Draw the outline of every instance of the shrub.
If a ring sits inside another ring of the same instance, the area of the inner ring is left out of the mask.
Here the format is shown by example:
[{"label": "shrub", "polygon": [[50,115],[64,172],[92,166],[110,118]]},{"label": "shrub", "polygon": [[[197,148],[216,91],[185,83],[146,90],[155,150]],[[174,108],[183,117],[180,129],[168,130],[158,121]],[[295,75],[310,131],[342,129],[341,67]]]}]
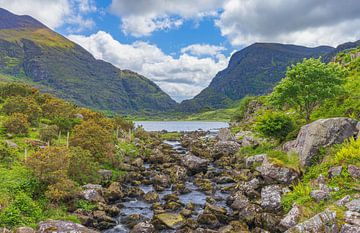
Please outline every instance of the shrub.
[{"label": "shrub", "polygon": [[51,126],[46,126],[40,129],[39,136],[40,136],[40,140],[51,143],[52,141],[58,137],[58,134],[59,130],[58,126],[54,125],[49,125]]},{"label": "shrub", "polygon": [[97,183],[99,180],[99,176],[98,172],[99,168],[99,165],[95,160],[90,151],[82,149],[81,147],[72,147],[70,150],[70,158],[68,172],[69,177],[73,180],[80,184],[93,183]]},{"label": "shrub", "polygon": [[24,225],[35,225],[40,219],[42,215],[42,211],[38,204],[32,200],[29,196],[23,193],[19,192],[16,196],[14,201],[10,203],[7,207],[0,212],[0,226],[13,227]]},{"label": "shrub", "polygon": [[5,83],[0,86],[0,96],[3,98],[7,98],[11,96],[28,96],[36,92],[37,91],[33,88],[27,85],[16,83]]},{"label": "shrub", "polygon": [[28,133],[28,129],[30,126],[29,122],[28,121],[27,116],[21,113],[13,113],[9,118],[9,119],[4,122],[4,128],[5,128],[7,133],[15,134],[24,135]]},{"label": "shrub", "polygon": [[52,201],[57,203],[61,201],[66,201],[70,200],[75,197],[78,193],[79,189],[76,183],[73,181],[64,177],[65,178],[60,179],[55,183],[52,184],[48,186],[47,190],[44,195]]},{"label": "shrub", "polygon": [[9,115],[16,113],[20,113],[25,114],[28,118],[29,122],[33,124],[37,124],[37,122],[42,112],[40,107],[37,103],[33,98],[17,96],[13,97],[11,97],[7,99],[3,106],[2,111]]},{"label": "shrub", "polygon": [[114,150],[114,144],[113,146],[114,139],[111,131],[103,127],[96,122],[92,120],[87,120],[78,125],[74,127],[74,132],[70,140],[70,146],[77,146],[81,147],[86,150],[89,150],[96,159],[100,161],[113,154]]},{"label": "shrub", "polygon": [[6,144],[7,143],[1,142],[0,145],[0,162],[8,166],[12,164],[15,161],[16,155],[15,151]]},{"label": "shrub", "polygon": [[257,118],[256,126],[256,130],[265,136],[269,137],[273,137],[277,139],[284,140],[289,133],[293,130],[294,126],[291,118],[287,116],[284,114],[276,112],[268,112],[263,115]]}]

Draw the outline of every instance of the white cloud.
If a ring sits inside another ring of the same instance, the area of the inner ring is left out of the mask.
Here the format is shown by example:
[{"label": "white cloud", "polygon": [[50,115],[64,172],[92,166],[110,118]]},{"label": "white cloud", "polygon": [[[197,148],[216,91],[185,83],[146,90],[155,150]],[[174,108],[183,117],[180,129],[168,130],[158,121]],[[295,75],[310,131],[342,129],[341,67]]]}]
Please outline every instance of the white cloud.
[{"label": "white cloud", "polygon": [[320,44],[336,45],[348,41],[360,39],[360,2],[357,0],[348,0],[344,1],[334,0],[277,0],[273,1],[259,0],[226,0],[220,18],[216,21],[216,25],[220,28],[222,35],[226,36],[234,46],[244,45],[248,45],[255,42],[272,42],[293,43],[311,46],[322,45]]},{"label": "white cloud", "polygon": [[40,21],[44,24],[53,29],[57,28],[66,24],[68,24],[68,31],[81,31],[81,30],[93,27],[95,23],[92,19],[86,18],[86,14],[92,12],[96,10],[95,2],[91,0],[23,0],[0,0],[0,7],[4,8],[16,14],[25,15],[29,15]]},{"label": "white cloud", "polygon": [[196,19],[198,20],[204,17],[217,15],[217,12],[221,6],[223,0],[198,0],[194,1],[174,0],[139,0],[135,1],[121,0],[113,0],[110,8],[112,13],[121,17],[122,21],[121,28],[123,32],[137,37],[144,36],[148,36],[153,32],[157,30],[162,30],[180,26],[183,22],[183,20],[190,19]]},{"label": "white cloud", "polygon": [[206,44],[193,44],[191,45],[190,45],[181,49],[182,54],[183,53],[188,53],[197,56],[202,56],[207,55],[214,56],[219,54],[223,51],[227,49],[226,48],[222,46],[218,46]]},{"label": "white cloud", "polygon": [[95,56],[96,58],[105,60],[115,65],[121,69],[129,69],[137,72],[149,78],[154,81],[173,98],[178,101],[192,97],[197,94],[208,85],[217,72],[225,68],[228,63],[228,58],[219,53],[214,57],[204,57],[200,58],[185,52],[177,58],[164,54],[162,50],[155,45],[140,41],[135,42],[131,44],[123,44],[116,40],[109,34],[100,30],[98,33],[89,36],[75,35],[68,36],[68,38],[81,45]]}]

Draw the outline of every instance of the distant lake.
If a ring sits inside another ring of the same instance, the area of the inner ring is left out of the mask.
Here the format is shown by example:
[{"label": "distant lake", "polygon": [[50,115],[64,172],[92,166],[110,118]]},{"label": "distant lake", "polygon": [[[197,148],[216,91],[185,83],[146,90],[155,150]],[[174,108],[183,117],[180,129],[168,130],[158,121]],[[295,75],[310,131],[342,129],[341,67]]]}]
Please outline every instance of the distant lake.
[{"label": "distant lake", "polygon": [[140,126],[140,125],[147,131],[160,131],[165,130],[170,132],[193,131],[198,130],[200,129],[205,131],[212,130],[216,130],[222,128],[228,127],[230,125],[226,122],[219,122],[197,121],[135,121],[135,126]]}]

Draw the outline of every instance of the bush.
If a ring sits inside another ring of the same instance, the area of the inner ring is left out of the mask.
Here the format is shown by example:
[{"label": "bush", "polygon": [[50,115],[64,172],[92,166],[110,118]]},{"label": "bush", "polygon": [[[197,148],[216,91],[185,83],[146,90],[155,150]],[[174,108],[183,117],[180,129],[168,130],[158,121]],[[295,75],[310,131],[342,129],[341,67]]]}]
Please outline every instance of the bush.
[{"label": "bush", "polygon": [[112,155],[114,151],[114,138],[111,131],[103,127],[96,122],[92,120],[87,120],[78,125],[74,127],[74,132],[70,140],[70,146],[78,146],[86,150],[89,150],[95,158],[99,161],[103,160]]},{"label": "bush", "polygon": [[284,114],[276,112],[268,112],[263,115],[257,118],[256,126],[256,130],[262,134],[263,135],[268,137],[272,137],[280,140],[284,140],[289,133],[293,130],[294,126],[291,118],[287,116]]},{"label": "bush", "polygon": [[5,128],[7,133],[22,135],[26,135],[28,133],[28,129],[30,126],[27,116],[21,113],[13,113],[9,118],[9,119],[4,122],[4,128]]},{"label": "bush", "polygon": [[59,127],[55,125],[49,125],[51,126],[46,126],[40,129],[39,136],[40,136],[40,140],[47,142],[52,143],[52,141],[58,137]]},{"label": "bush", "polygon": [[41,115],[41,108],[33,98],[17,96],[13,97],[11,97],[7,99],[3,106],[2,111],[9,115],[16,113],[21,113],[27,116],[29,122],[33,123],[32,124],[36,125],[38,120]]},{"label": "bush", "polygon": [[243,120],[244,117],[248,107],[251,101],[252,101],[256,98],[255,97],[245,96],[244,98],[240,100],[239,104],[238,109],[234,115],[232,119],[238,122],[242,120]]},{"label": "bush", "polygon": [[68,171],[68,174],[70,178],[80,184],[95,183],[99,182],[99,176],[98,172],[99,168],[99,165],[95,160],[90,151],[82,149],[81,147],[72,147],[70,150],[70,159]]},{"label": "bush", "polygon": [[42,215],[42,211],[38,204],[32,200],[29,196],[23,193],[19,192],[16,196],[14,201],[4,209],[0,213],[0,226],[13,227],[27,225],[34,225],[41,219]]},{"label": "bush", "polygon": [[9,148],[9,147],[6,143],[2,142],[0,144],[0,162],[8,166],[12,164],[15,161],[16,155],[15,151],[11,148]]}]

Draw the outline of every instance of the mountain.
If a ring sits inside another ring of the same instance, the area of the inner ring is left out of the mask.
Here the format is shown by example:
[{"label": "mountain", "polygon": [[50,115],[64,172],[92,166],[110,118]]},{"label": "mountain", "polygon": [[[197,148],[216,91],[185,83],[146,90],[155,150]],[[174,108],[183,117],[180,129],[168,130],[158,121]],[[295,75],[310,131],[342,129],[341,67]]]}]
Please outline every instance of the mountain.
[{"label": "mountain", "polygon": [[360,40],[353,42],[349,42],[338,45],[335,49],[326,55],[324,56],[323,61],[325,62],[329,62],[334,58],[340,53],[344,51],[349,50],[356,48],[360,46]]},{"label": "mountain", "polygon": [[247,95],[261,95],[270,92],[275,85],[284,77],[287,66],[300,61],[304,58],[316,57],[323,56],[333,51],[334,48],[327,46],[322,46],[314,48],[310,48],[302,46],[291,45],[272,43],[255,43],[233,54],[230,60],[227,68],[219,72],[213,79],[209,86],[192,99],[183,101],[178,107],[179,111],[190,113],[211,109],[223,108]]},{"label": "mountain", "polygon": [[61,98],[69,100],[81,106],[85,106],[100,110],[109,110],[124,113],[153,112],[164,111],[176,107],[176,103],[154,83],[143,76],[131,71],[119,69],[107,62],[95,59],[92,55],[80,46],[51,30],[41,23],[29,16],[19,16],[0,8],[0,74],[15,76],[19,80],[33,84],[44,91],[52,93]]}]

